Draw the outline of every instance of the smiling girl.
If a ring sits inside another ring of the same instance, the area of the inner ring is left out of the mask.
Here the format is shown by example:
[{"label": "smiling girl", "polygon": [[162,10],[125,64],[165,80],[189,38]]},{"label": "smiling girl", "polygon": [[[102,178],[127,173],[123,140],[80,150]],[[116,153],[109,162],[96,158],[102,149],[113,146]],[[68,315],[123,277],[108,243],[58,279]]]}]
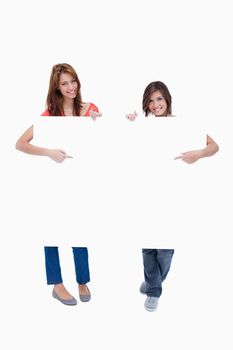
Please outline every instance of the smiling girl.
[{"label": "smiling girl", "polygon": [[[144,280],[140,287],[140,293],[147,295],[144,306],[147,311],[155,311],[157,308],[159,299],[162,293],[162,285],[166,278],[170,269],[171,264],[174,252],[174,249],[142,249],[144,272]],[[166,85],[160,81],[156,81],[151,83],[145,88],[143,96],[142,107],[145,117],[152,117],[165,118],[170,117],[175,118],[172,114],[172,97]],[[173,159],[180,159],[189,164],[191,164],[202,158],[212,156],[217,152],[219,148],[216,142],[208,135],[206,135],[206,146],[202,149],[188,151],[182,153]],[[133,122],[137,117],[137,111],[132,114],[127,114],[126,117]]]},{"label": "smiling girl", "polygon": [[[53,66],[51,74],[47,99],[47,108],[42,114],[42,116],[62,116],[60,117],[72,116],[76,117],[80,116],[96,118],[101,115],[96,106],[92,103],[87,103],[82,101],[81,92],[81,85],[76,72],[73,67],[65,63],[63,64],[57,64]],[[46,268],[47,284],[54,285],[52,296],[66,305],[76,305],[77,301],[66,289],[63,283],[59,259],[58,247],[49,247],[44,247],[45,253],[45,262]],[[88,252],[86,247],[73,247],[73,253],[76,276],[76,280],[78,284],[80,300],[84,302],[91,300],[91,294],[86,284],[90,281],[88,259]],[[36,146],[31,144],[33,137],[33,126],[30,126],[18,140],[16,144],[16,149],[25,153],[33,155],[46,156],[59,163],[72,156],[67,155],[65,151],[60,149],[50,149]]]}]

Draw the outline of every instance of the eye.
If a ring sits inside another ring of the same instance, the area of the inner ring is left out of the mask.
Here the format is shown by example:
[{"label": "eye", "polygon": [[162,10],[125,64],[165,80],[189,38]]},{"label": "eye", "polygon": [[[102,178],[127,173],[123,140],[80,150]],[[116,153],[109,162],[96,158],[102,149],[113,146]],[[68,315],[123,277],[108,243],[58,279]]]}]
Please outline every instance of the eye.
[{"label": "eye", "polygon": [[72,81],[73,83],[76,82],[76,79],[73,79]]}]

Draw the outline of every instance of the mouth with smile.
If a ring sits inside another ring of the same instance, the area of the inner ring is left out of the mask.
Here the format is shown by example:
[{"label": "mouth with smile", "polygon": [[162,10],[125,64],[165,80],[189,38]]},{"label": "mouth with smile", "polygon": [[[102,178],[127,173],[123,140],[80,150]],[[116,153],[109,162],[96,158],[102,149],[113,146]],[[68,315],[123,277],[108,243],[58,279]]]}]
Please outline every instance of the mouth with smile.
[{"label": "mouth with smile", "polygon": [[157,107],[159,108],[154,108],[153,111],[155,114],[163,112],[165,110],[161,107]]},{"label": "mouth with smile", "polygon": [[74,98],[75,96],[76,98],[76,90],[72,91],[67,91],[67,93],[69,96]]}]

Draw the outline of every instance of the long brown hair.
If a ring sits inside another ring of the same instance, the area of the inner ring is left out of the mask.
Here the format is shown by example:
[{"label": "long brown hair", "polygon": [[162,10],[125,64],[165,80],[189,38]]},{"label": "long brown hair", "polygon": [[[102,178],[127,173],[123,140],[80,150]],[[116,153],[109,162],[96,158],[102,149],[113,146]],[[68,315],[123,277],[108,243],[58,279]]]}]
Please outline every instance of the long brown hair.
[{"label": "long brown hair", "polygon": [[160,91],[167,104],[167,108],[166,115],[171,115],[172,113],[172,108],[171,106],[172,102],[172,98],[170,93],[167,87],[163,82],[159,81],[155,81],[155,82],[150,83],[146,88],[144,92],[143,97],[142,107],[146,117],[147,117],[150,112],[149,107],[150,99],[152,94],[157,91]]},{"label": "long brown hair", "polygon": [[53,66],[50,78],[49,88],[47,98],[47,106],[50,116],[60,116],[64,115],[63,102],[63,97],[59,89],[60,75],[63,73],[67,73],[71,75],[77,82],[77,93],[74,99],[73,108],[73,115],[79,116],[81,111],[81,107],[82,101],[80,89],[81,89],[81,85],[76,72],[73,67],[65,63],[57,64]]}]

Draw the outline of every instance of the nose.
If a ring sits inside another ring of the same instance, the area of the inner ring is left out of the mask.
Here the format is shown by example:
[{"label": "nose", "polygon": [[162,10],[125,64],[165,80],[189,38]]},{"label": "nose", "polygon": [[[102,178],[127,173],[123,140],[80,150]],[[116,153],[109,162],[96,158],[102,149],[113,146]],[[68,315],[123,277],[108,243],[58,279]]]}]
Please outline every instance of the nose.
[{"label": "nose", "polygon": [[159,100],[157,100],[155,101],[154,102],[155,109],[156,108],[161,106],[161,104]]},{"label": "nose", "polygon": [[152,107],[155,108],[158,106],[158,105],[157,101],[152,101]]},{"label": "nose", "polygon": [[75,89],[75,83],[74,82],[70,82],[68,86],[68,88],[71,92],[72,91]]}]

